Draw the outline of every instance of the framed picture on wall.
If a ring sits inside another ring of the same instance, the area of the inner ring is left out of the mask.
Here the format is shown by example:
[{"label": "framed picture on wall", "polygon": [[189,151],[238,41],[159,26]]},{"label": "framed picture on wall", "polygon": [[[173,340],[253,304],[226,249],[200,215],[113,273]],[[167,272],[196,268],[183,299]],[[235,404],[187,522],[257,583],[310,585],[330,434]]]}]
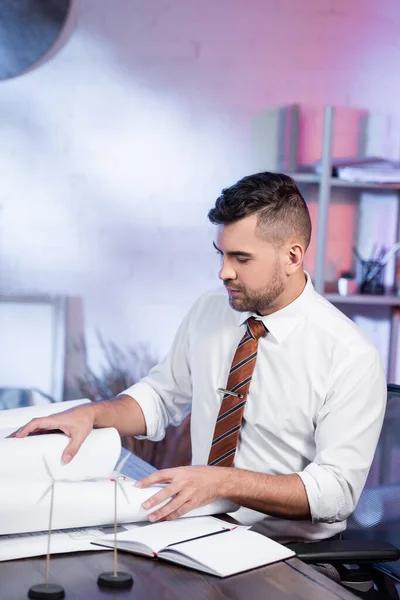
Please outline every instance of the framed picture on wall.
[{"label": "framed picture on wall", "polygon": [[51,397],[57,402],[63,399],[66,342],[66,296],[8,296],[0,295],[0,388],[35,389]]}]

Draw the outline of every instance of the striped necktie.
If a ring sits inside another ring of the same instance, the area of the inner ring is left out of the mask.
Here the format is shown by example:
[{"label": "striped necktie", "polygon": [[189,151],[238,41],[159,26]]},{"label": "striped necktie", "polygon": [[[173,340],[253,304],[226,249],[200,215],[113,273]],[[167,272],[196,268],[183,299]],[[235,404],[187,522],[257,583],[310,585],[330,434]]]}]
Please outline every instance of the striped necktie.
[{"label": "striped necktie", "polygon": [[245,406],[256,361],[259,338],[265,335],[267,331],[262,322],[251,316],[247,321],[247,330],[240,342],[235,353],[229,375],[226,390],[234,394],[225,394],[222,401],[214,432],[213,439],[208,461],[208,465],[229,467],[233,466],[234,459],[239,437]]}]

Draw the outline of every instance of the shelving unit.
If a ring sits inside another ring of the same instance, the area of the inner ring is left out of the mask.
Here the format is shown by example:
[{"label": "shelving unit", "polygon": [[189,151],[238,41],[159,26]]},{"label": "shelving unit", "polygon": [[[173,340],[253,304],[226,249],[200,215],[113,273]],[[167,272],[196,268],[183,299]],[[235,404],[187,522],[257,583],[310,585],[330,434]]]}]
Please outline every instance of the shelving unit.
[{"label": "shelving unit", "polygon": [[326,299],[333,303],[347,304],[364,305],[394,306],[400,307],[400,297],[393,295],[380,295],[356,294],[345,296],[340,295],[335,293],[326,293],[324,295]]},{"label": "shelving unit", "polygon": [[[338,187],[362,189],[369,189],[385,191],[400,191],[400,184],[396,183],[378,183],[356,182],[350,182],[336,178],[331,177],[329,183],[331,187]],[[321,178],[318,174],[305,172],[289,172],[285,172],[299,183],[305,183],[318,184]]]},{"label": "shelving unit", "polygon": [[[389,359],[387,369],[387,377],[389,382],[394,382],[396,373],[397,351],[400,317],[400,297],[393,295],[372,296],[359,294],[347,296],[342,296],[338,294],[325,293],[325,281],[328,222],[328,213],[331,196],[331,188],[351,188],[359,190],[396,191],[400,200],[400,183],[390,184],[351,182],[332,177],[332,156],[334,109],[330,106],[326,106],[324,114],[323,141],[322,149],[321,170],[320,174],[304,172],[287,172],[298,184],[313,184],[318,185],[318,218],[316,230],[316,258],[314,280],[314,284],[316,291],[325,296],[330,302],[340,305],[383,306],[389,307],[391,311],[390,321],[391,319],[389,354]],[[400,232],[400,210],[398,210],[397,232]],[[298,139],[296,133],[293,139]]]}]

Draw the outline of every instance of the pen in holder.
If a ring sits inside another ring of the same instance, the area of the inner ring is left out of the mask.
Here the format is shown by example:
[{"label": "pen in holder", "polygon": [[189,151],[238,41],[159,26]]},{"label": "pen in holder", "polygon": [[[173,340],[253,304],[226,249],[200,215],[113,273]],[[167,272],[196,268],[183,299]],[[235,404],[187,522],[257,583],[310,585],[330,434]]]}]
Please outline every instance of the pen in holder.
[{"label": "pen in holder", "polygon": [[361,266],[361,271],[360,294],[385,294],[384,277],[384,267],[388,262],[400,249],[400,242],[396,242],[389,250],[385,251],[385,248],[381,248],[377,258],[375,258],[377,249],[375,246],[370,260],[366,260],[361,257],[357,249],[353,246],[353,251]]},{"label": "pen in holder", "polygon": [[361,273],[360,294],[368,294],[379,295],[384,294],[385,290],[384,283],[384,277],[385,265],[376,260],[361,260],[361,266],[362,268]]}]

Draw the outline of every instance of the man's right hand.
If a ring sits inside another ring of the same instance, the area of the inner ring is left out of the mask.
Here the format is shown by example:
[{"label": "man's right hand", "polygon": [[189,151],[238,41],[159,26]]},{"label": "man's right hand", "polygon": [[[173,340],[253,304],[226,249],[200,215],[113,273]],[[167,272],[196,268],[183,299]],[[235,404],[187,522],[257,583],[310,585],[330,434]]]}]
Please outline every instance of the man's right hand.
[{"label": "man's right hand", "polygon": [[94,413],[94,406],[91,404],[84,405],[45,417],[39,418],[35,418],[9,436],[12,438],[23,438],[30,434],[38,434],[56,430],[60,430],[70,437],[70,441],[63,453],[62,457],[63,463],[69,463],[76,454],[84,441],[94,427],[95,414]]}]

